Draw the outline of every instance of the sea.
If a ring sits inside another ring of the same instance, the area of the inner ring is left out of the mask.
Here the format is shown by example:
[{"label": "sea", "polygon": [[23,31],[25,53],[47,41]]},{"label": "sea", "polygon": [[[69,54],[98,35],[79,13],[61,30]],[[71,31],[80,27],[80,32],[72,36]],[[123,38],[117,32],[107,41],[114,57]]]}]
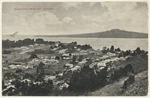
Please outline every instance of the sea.
[{"label": "sea", "polygon": [[37,39],[37,38],[41,38],[45,41],[59,41],[65,43],[76,42],[81,45],[87,44],[91,45],[93,49],[100,49],[100,50],[104,47],[110,48],[112,45],[116,48],[120,48],[122,50],[134,50],[138,47],[143,50],[148,51],[148,38],[81,38],[65,37],[43,37],[29,36],[25,35],[12,37],[8,35],[3,35],[2,38],[4,40],[8,39],[13,41],[22,40],[26,38]]}]

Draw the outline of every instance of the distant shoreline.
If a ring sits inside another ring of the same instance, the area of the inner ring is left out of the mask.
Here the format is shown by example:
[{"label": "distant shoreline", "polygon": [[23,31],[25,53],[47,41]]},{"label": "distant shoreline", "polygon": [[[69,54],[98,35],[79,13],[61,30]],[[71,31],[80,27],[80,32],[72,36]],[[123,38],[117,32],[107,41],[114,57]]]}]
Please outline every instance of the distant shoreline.
[{"label": "distant shoreline", "polygon": [[38,35],[32,37],[51,37],[64,38],[119,38],[117,39],[121,38],[125,38],[138,39],[136,38],[143,39],[148,39],[148,37],[81,37],[67,36],[55,36],[51,35],[53,36],[49,35],[51,36],[47,35],[39,35],[37,36]]},{"label": "distant shoreline", "polygon": [[[40,37],[46,37],[46,38],[50,37],[50,38],[104,38],[105,39],[106,38],[107,39],[107,38],[116,38],[119,39],[120,38],[121,39],[121,38],[127,38],[128,39],[129,38],[129,39],[148,39],[148,37],[139,37],[139,38],[136,38],[136,37],[74,37],[74,36],[61,36],[61,35],[57,35],[55,36],[55,35],[17,35],[16,38],[22,36],[22,37],[30,38],[30,37],[39,37],[40,38]],[[5,38],[8,37],[9,40],[9,37],[13,38],[13,37],[10,36],[10,35],[2,35],[2,40],[4,40],[3,38]],[[15,38],[15,37],[14,38]]]},{"label": "distant shoreline", "polygon": [[[148,34],[144,33],[129,31],[122,30],[118,29],[114,29],[110,30],[101,32],[90,33],[80,34],[75,34],[61,35],[19,35],[19,34],[15,36],[25,36],[40,37],[59,37],[74,38],[148,38]],[[4,36],[10,36],[8,35],[1,35]]]},{"label": "distant shoreline", "polygon": [[[71,37],[74,38],[72,37],[79,38],[148,38],[148,34],[144,33],[146,34],[138,32],[127,31],[118,29],[112,29],[112,30],[100,32],[92,33],[80,34],[76,34],[62,35],[42,35],[44,36],[40,35],[40,36],[45,37]],[[37,36],[39,36],[38,34]]]}]

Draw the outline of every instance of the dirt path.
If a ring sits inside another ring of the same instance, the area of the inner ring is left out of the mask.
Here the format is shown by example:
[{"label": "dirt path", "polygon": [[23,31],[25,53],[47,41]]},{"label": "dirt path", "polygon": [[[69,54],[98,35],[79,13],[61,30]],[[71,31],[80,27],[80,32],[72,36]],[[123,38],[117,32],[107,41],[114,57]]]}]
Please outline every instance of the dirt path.
[{"label": "dirt path", "polygon": [[[125,78],[120,79],[119,81],[112,84],[107,85],[104,87],[100,89],[93,92],[91,92],[87,95],[92,96],[122,96],[123,95],[124,96],[129,95],[129,96],[133,94],[128,94],[134,92],[136,90],[136,91],[137,91],[136,93],[138,93],[138,92],[137,87],[139,89],[139,87],[136,86],[139,86],[140,83],[141,85],[141,81],[145,79],[147,79],[148,75],[148,71],[144,71],[135,75],[135,82],[129,86],[126,92],[122,92],[121,89],[122,91],[121,87],[123,84],[125,79],[127,79],[127,77]],[[146,83],[145,86],[145,87],[149,88],[147,87],[148,85],[146,87]],[[138,85],[136,84],[138,83]]]}]

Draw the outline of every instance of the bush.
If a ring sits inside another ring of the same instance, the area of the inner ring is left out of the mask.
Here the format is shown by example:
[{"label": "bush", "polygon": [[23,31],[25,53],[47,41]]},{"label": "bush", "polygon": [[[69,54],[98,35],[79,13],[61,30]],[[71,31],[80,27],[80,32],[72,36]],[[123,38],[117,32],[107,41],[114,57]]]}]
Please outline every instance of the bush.
[{"label": "bush", "polygon": [[3,54],[11,54],[11,51],[7,50],[5,50],[4,49]]},{"label": "bush", "polygon": [[29,58],[30,59],[38,58],[36,57],[38,56],[34,53],[32,53]]},{"label": "bush", "polygon": [[105,68],[102,70],[96,75],[94,71],[94,69],[90,68],[88,67],[90,66],[84,66],[81,70],[80,72],[74,72],[71,78],[68,89],[70,91],[81,92],[85,91],[89,91],[95,89],[99,87],[103,87],[106,83],[107,69],[108,68]]},{"label": "bush", "polygon": [[111,46],[110,51],[112,53],[114,53],[115,49],[114,51],[114,46]]},{"label": "bush", "polygon": [[21,69],[18,69],[17,68],[16,73],[20,73],[24,70]]}]

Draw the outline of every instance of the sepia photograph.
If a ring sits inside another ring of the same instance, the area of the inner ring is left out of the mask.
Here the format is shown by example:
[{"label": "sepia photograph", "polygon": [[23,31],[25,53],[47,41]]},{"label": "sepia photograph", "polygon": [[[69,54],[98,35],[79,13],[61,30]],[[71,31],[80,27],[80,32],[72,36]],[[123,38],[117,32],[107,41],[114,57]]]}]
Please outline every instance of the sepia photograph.
[{"label": "sepia photograph", "polygon": [[133,1],[131,2],[123,1],[83,2],[27,2],[2,2],[2,13],[1,11],[2,19],[2,57],[1,61],[2,71],[1,77],[2,85],[2,96],[147,96],[148,94],[148,1]]}]

